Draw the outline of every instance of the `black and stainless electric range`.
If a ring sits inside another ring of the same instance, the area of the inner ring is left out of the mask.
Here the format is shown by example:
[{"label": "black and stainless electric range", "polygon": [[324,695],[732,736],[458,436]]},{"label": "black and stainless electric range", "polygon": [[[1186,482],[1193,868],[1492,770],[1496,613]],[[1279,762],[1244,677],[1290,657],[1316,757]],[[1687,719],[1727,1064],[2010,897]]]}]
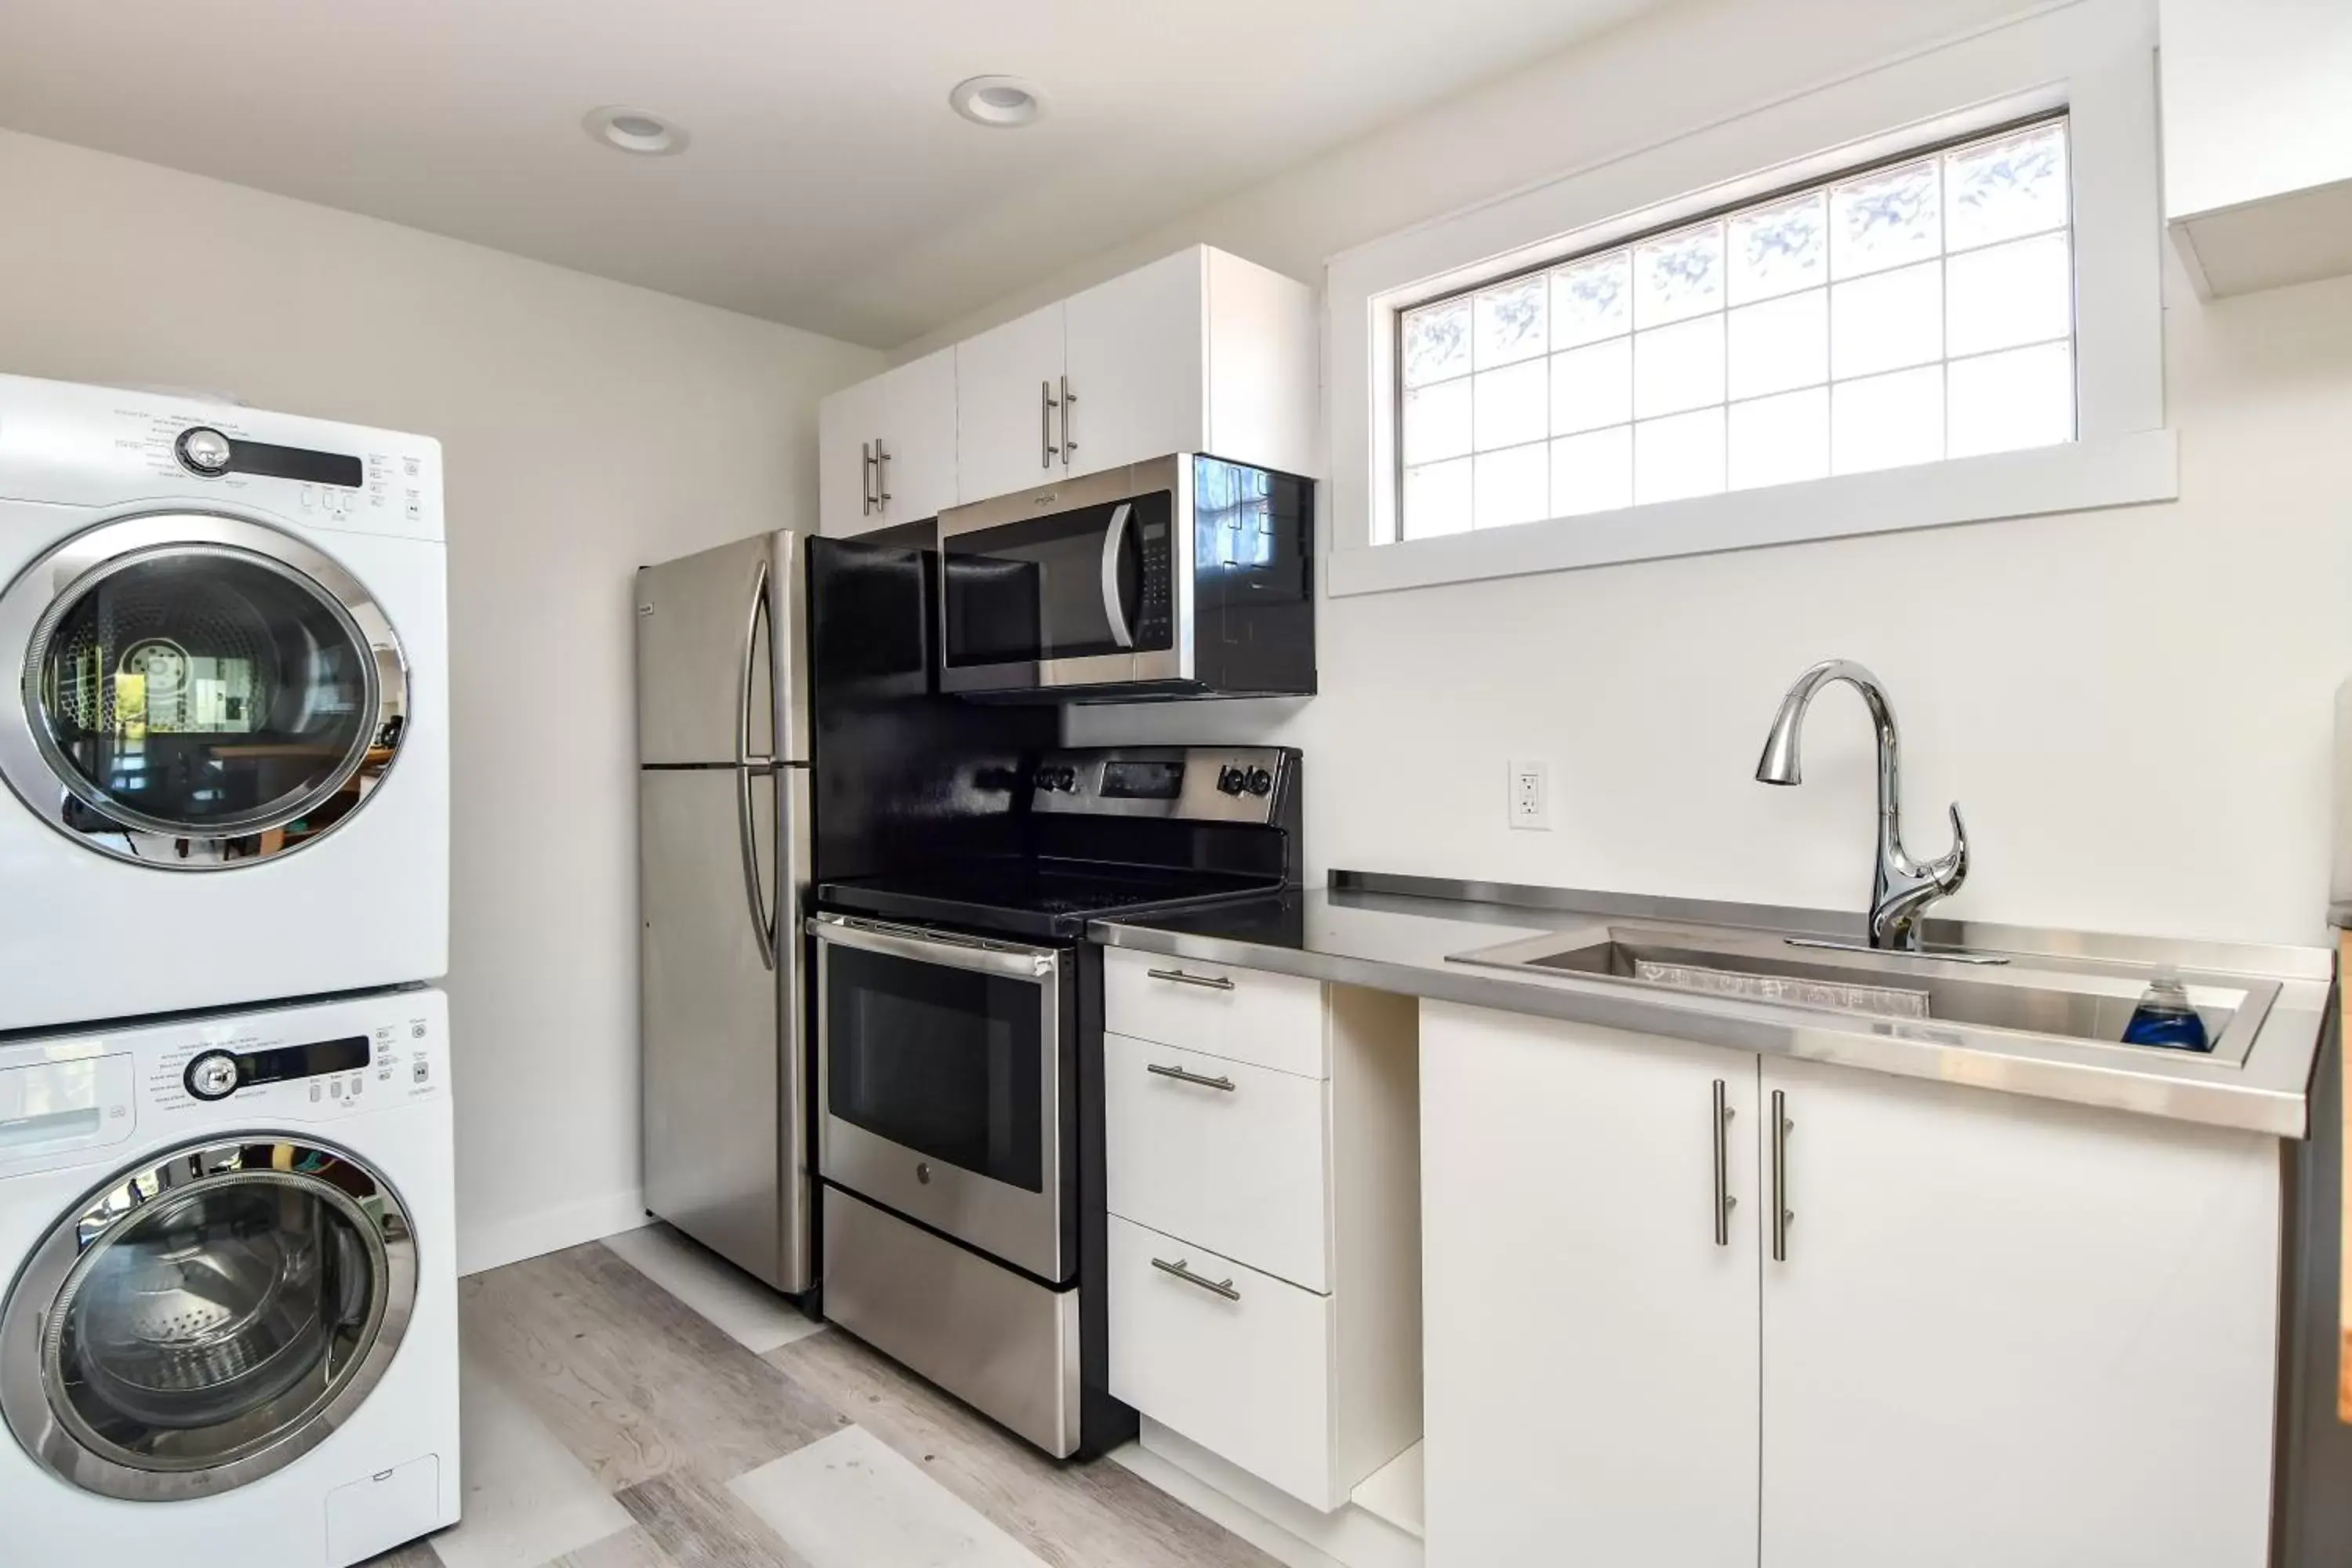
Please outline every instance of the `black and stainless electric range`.
[{"label": "black and stainless electric range", "polygon": [[1088,922],[1278,895],[1301,878],[1300,755],[1284,749],[1192,747],[1055,751],[1041,756],[1024,782],[1019,854],[942,860],[929,868],[819,884],[814,918],[818,1142],[826,1316],[1056,1456],[1099,1452],[1132,1435],[1136,1417],[1107,1392],[1101,953],[1085,940]]}]

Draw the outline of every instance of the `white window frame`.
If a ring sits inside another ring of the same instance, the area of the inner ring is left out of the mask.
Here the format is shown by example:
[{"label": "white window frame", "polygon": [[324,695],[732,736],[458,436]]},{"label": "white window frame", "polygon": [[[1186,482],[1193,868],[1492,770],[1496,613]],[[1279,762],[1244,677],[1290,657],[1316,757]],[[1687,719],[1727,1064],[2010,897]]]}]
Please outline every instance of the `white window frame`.
[{"label": "white window frame", "polygon": [[[1332,258],[1327,275],[1332,475],[1328,590],[1334,596],[1808,541],[2174,500],[2179,493],[2177,438],[2164,425],[2160,203],[2153,6],[2146,0],[2078,0],[1779,102]],[[1396,325],[1399,311],[1444,294],[1916,149],[2061,109],[2068,113],[2076,285],[2077,439],[2067,444],[1849,475],[1419,540],[1398,540]]]}]

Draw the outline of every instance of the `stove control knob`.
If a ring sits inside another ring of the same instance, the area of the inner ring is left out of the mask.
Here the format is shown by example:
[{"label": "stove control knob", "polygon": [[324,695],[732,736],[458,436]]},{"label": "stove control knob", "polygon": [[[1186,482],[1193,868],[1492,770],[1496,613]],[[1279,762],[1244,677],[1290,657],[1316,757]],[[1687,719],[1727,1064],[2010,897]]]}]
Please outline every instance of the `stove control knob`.
[{"label": "stove control knob", "polygon": [[1033,775],[1033,785],[1036,791],[1048,793],[1052,792],[1055,786],[1055,771],[1050,767],[1039,767]]},{"label": "stove control knob", "polygon": [[1221,792],[1234,796],[1243,793],[1246,786],[1246,773],[1242,768],[1225,764],[1220,768],[1216,782],[1216,788]]},{"label": "stove control knob", "polygon": [[1253,795],[1262,796],[1268,795],[1273,787],[1273,777],[1269,771],[1262,767],[1253,767],[1247,771],[1245,782],[1248,792]]},{"label": "stove control knob", "polygon": [[211,427],[195,426],[184,431],[175,441],[175,453],[182,465],[194,473],[205,477],[218,477],[227,471],[232,459],[231,442],[223,433]]},{"label": "stove control knob", "polygon": [[1064,793],[1071,793],[1076,789],[1076,773],[1075,769],[1066,766],[1058,769],[1055,775],[1055,787]]},{"label": "stove control knob", "polygon": [[227,1052],[215,1050],[203,1053],[192,1061],[185,1074],[185,1087],[195,1099],[209,1102],[225,1099],[238,1087],[240,1073],[236,1059]]}]

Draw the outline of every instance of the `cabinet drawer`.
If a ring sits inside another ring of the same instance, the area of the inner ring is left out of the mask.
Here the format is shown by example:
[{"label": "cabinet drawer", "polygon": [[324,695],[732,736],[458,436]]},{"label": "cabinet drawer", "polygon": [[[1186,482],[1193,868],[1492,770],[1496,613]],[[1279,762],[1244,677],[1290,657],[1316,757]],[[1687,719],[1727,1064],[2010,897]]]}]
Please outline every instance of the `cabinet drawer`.
[{"label": "cabinet drawer", "polygon": [[1105,954],[1105,1005],[1107,1028],[1114,1032],[1314,1078],[1328,1077],[1321,983],[1302,977],[1114,949]]},{"label": "cabinet drawer", "polygon": [[[1338,1507],[1331,1452],[1331,1300],[1113,1215],[1108,1222],[1109,1388],[1113,1395],[1258,1478],[1321,1510]],[[1160,1266],[1183,1266],[1192,1277],[1224,1288],[1214,1290]]]},{"label": "cabinet drawer", "polygon": [[1173,1237],[1203,1246],[1312,1291],[1328,1290],[1326,1082],[1112,1033],[1106,1038],[1108,1205],[1112,1213]]}]

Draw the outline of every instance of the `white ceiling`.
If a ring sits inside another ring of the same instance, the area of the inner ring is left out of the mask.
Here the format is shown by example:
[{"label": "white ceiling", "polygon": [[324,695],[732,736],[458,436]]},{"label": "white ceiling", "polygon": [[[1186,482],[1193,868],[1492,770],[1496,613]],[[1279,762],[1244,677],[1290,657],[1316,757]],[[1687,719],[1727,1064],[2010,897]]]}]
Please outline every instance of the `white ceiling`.
[{"label": "white ceiling", "polygon": [[[8,0],[0,8],[0,124],[381,217],[877,346],[892,346],[1266,174],[1612,24],[1654,0],[259,0],[201,6],[176,0]],[[1040,125],[1007,132],[954,118],[944,97],[961,78],[1001,71],[1038,83],[1053,110]],[[591,108],[625,103],[674,118],[694,136],[682,157],[631,158],[591,143],[579,123]]]}]

